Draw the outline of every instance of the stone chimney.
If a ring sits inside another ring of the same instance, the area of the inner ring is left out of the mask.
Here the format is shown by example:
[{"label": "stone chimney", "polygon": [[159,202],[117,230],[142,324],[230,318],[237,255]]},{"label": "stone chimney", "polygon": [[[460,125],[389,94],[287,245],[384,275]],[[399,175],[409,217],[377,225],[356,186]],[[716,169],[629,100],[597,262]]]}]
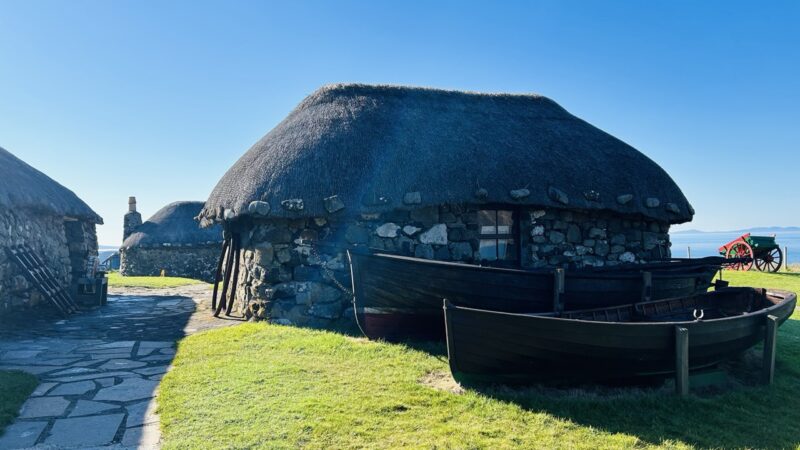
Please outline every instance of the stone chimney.
[{"label": "stone chimney", "polygon": [[138,227],[142,224],[142,220],[141,215],[136,209],[136,199],[134,196],[130,196],[128,203],[129,207],[127,212],[124,217],[123,230],[123,241],[129,237],[135,230]]}]

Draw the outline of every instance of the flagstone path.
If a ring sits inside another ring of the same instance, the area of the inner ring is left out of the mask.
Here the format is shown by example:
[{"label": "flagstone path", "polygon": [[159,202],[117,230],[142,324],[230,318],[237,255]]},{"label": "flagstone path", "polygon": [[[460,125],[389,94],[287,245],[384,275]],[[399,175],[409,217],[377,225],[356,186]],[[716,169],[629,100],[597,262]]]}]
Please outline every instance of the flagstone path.
[{"label": "flagstone path", "polygon": [[160,379],[168,370],[174,355],[176,341],[193,332],[235,324],[239,321],[212,318],[210,312],[210,292],[205,284],[165,290],[130,290],[119,292],[124,295],[109,295],[108,304],[104,307],[78,313],[65,320],[60,320],[44,313],[34,318],[20,316],[4,320],[0,325],[0,370],[20,370],[34,374],[40,379],[40,384],[23,406],[17,419],[0,438],[0,449],[36,448],[41,449],[84,448],[159,448],[160,434],[155,400]]}]

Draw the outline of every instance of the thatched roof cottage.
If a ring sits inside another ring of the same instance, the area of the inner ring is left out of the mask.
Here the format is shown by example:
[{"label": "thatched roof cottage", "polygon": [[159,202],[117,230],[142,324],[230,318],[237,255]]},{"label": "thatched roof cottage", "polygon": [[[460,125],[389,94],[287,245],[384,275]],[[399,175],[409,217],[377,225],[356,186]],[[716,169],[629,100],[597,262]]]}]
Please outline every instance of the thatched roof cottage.
[{"label": "thatched roof cottage", "polygon": [[205,225],[218,222],[241,237],[245,251],[242,300],[270,297],[273,316],[301,323],[320,324],[339,318],[350,299],[327,280],[335,275],[348,284],[342,249],[360,246],[426,258],[523,267],[607,265],[669,257],[669,225],[689,221],[695,212],[676,184],[662,168],[634,148],[567,112],[552,100],[538,95],[485,94],[393,86],[331,85],[314,92],[230,168],[213,191],[199,217]]},{"label": "thatched roof cottage", "polygon": [[182,201],[171,203],[163,207],[145,222],[134,226],[135,222],[129,219],[137,214],[135,198],[131,197],[129,204],[129,211],[126,215],[126,235],[120,251],[120,274],[127,276],[139,276],[160,275],[163,270],[166,275],[213,281],[214,271],[222,240],[222,230],[219,225],[201,229],[195,219],[203,207],[203,201]]},{"label": "thatched roof cottage", "polygon": [[[0,147],[0,249],[26,244],[41,258],[63,287],[69,291],[73,290],[73,282],[86,274],[90,258],[97,256],[96,224],[103,224],[103,219],[71,191]],[[32,306],[44,301],[39,293],[24,276],[22,270],[12,261],[4,250],[0,250],[0,314],[10,308]]]}]

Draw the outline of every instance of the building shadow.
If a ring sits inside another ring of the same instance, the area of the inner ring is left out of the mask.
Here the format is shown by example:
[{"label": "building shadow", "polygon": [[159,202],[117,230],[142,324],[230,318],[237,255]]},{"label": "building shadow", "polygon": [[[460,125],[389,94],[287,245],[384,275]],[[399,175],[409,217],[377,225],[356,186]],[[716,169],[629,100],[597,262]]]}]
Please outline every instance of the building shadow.
[{"label": "building shadow", "polygon": [[[0,322],[0,370],[20,370],[37,375],[41,384],[22,408],[21,414],[0,439],[0,448],[14,448],[18,446],[48,445],[84,448],[114,444],[135,448],[150,448],[158,443],[160,436],[154,396],[162,378],[173,362],[176,352],[176,343],[189,334],[241,322],[237,317],[224,320],[213,318],[203,303],[181,295],[160,295],[155,291],[150,295],[110,295],[108,304],[102,307],[85,309],[64,319],[48,308],[39,308],[3,316]],[[59,410],[48,416],[40,416],[36,410],[46,404]],[[79,431],[83,427],[92,429],[84,433]]]}]

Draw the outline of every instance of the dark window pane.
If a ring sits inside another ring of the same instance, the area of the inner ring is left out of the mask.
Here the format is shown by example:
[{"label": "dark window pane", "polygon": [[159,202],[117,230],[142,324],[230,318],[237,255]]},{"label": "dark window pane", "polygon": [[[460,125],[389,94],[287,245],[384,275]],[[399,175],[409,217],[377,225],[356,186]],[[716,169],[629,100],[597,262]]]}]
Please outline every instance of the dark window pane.
[{"label": "dark window pane", "polygon": [[513,239],[499,239],[497,242],[497,252],[499,260],[516,260],[517,255],[515,243]]},{"label": "dark window pane", "polygon": [[497,234],[496,219],[496,211],[492,210],[480,210],[478,213],[478,221],[480,228],[481,234]]},{"label": "dark window pane", "polygon": [[513,215],[512,211],[504,211],[500,210],[502,211],[497,211],[497,221],[498,229],[497,234],[511,234],[513,227]]},{"label": "dark window pane", "polygon": [[479,251],[481,260],[485,260],[492,261],[497,260],[497,241],[493,239],[489,240],[480,240],[479,247]]}]

